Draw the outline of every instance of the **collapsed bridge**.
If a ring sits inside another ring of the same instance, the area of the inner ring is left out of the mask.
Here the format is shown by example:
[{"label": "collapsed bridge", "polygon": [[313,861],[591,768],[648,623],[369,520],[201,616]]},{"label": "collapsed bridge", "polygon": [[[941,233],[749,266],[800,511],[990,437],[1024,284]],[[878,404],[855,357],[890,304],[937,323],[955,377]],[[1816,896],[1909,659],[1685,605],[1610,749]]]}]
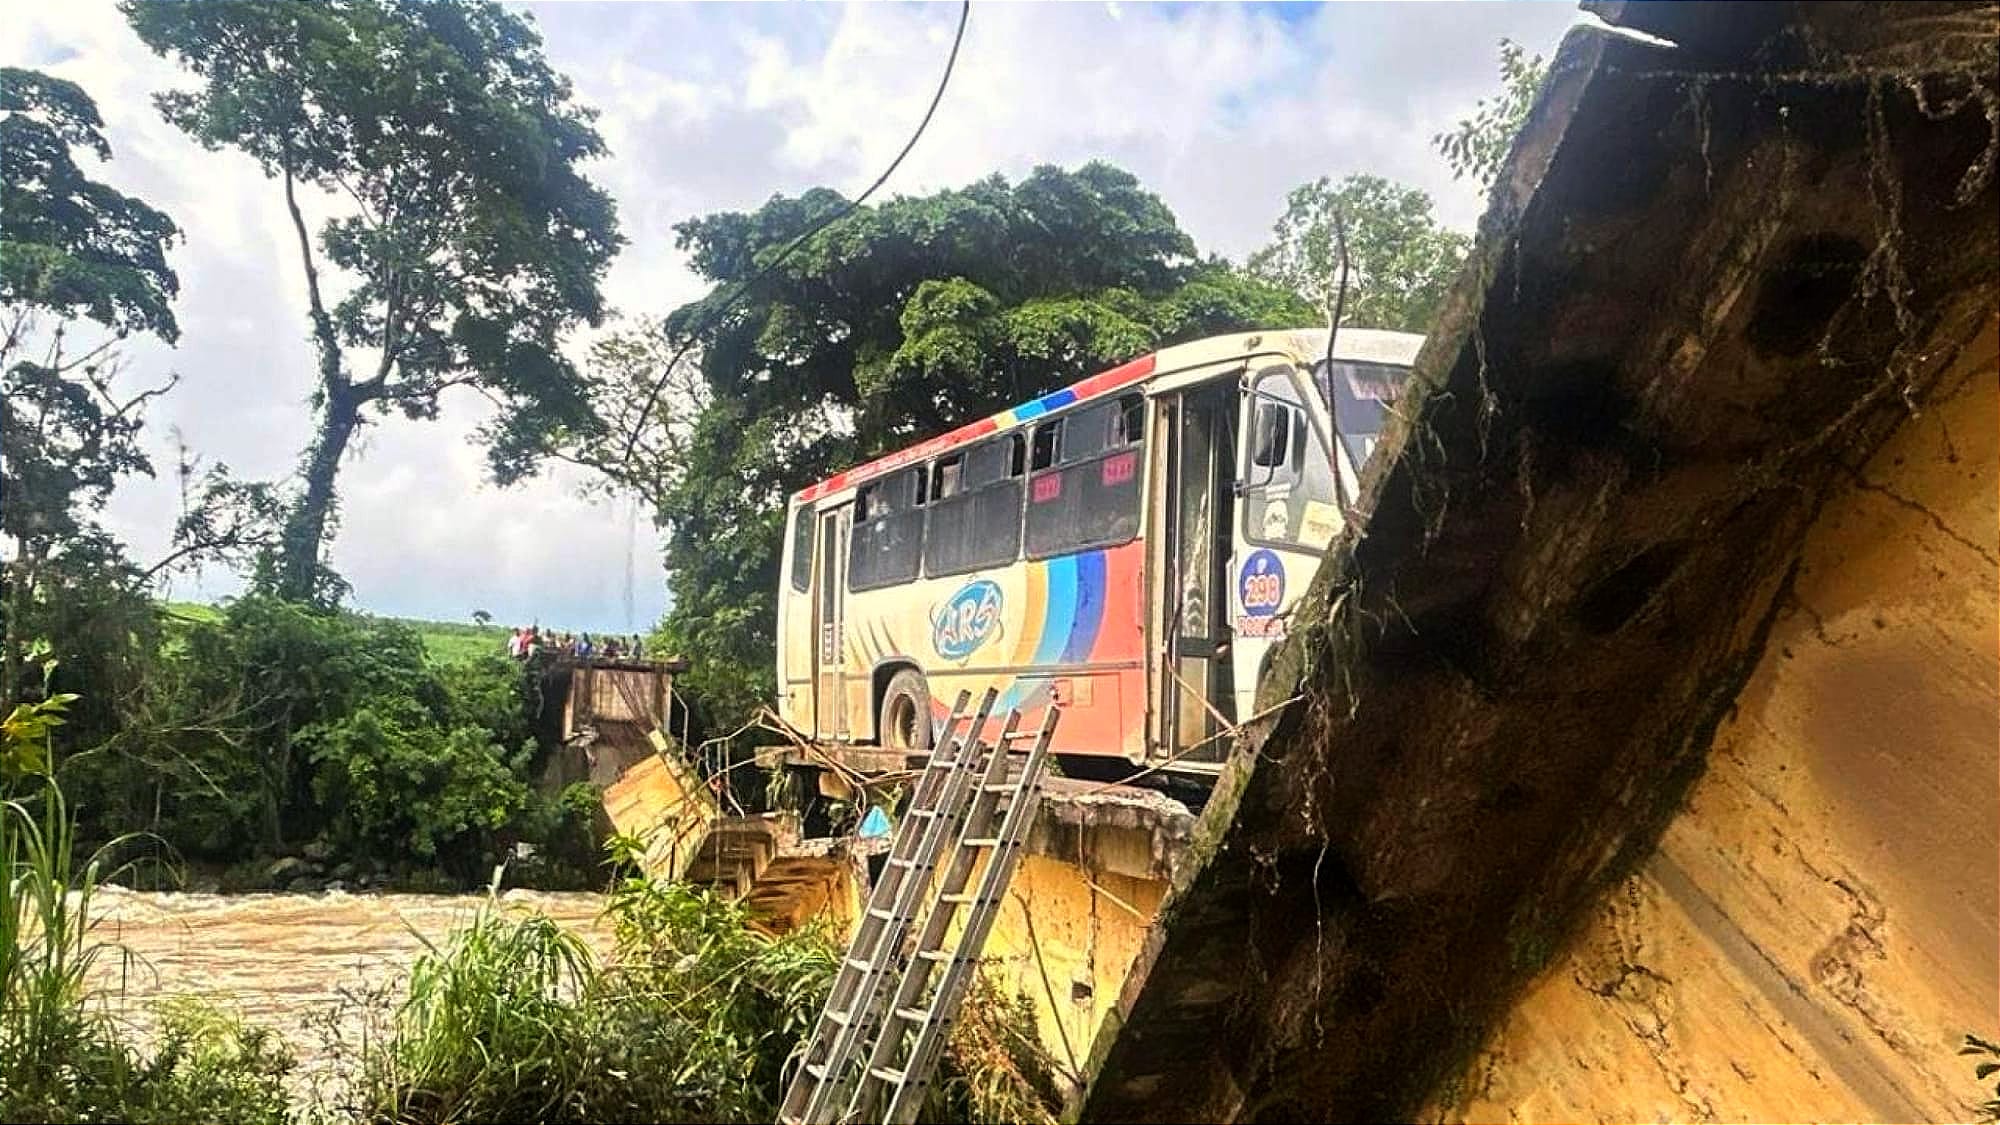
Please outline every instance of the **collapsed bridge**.
[{"label": "collapsed bridge", "polygon": [[[1508,1112],[1537,1084],[1555,1087],[1535,1116],[1947,1118],[1964,1114],[1946,1071],[1959,1033],[1994,1025],[1996,670],[1996,307],[2000,305],[2000,86],[1992,5],[1591,5],[1614,29],[1574,29],[1494,191],[1476,251],[1425,348],[1403,409],[1364,480],[1363,512],[1324,566],[1259,704],[1278,709],[1239,743],[1094,1048],[1075,1114],[1086,1120],[1369,1120]],[[1553,1046],[1507,1014],[1520,1000],[1575,1037]],[[1585,1059],[1639,1076],[1578,1077]]]}]

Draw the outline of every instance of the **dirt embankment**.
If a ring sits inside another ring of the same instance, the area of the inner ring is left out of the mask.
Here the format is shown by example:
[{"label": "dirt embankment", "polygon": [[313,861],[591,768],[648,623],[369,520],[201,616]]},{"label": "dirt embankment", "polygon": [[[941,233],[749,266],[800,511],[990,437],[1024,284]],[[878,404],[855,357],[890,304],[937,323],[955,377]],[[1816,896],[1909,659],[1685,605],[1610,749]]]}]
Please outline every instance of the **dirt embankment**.
[{"label": "dirt embankment", "polygon": [[1648,862],[1596,906],[1583,930],[1508,1016],[1469,1070],[1426,1115],[1456,1120],[1967,1120],[1980,1085],[1955,1051],[1963,1034],[2000,1030],[2000,811],[1993,784],[2000,767],[2000,656],[1994,648],[2000,584],[2000,359],[1991,327],[1934,401],[1909,420],[1828,505],[1807,536],[1798,575],[1755,672],[1717,733],[1706,770]]}]

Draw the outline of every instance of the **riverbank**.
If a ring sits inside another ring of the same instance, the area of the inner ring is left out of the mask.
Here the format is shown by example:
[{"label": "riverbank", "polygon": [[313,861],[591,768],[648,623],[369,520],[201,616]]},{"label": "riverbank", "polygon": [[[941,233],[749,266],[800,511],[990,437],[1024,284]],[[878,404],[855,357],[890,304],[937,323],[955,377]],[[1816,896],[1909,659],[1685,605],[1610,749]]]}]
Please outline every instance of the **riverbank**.
[{"label": "riverbank", "polygon": [[[171,996],[193,996],[215,1003],[280,1036],[300,1061],[291,1083],[298,1093],[324,1087],[337,1035],[357,1039],[370,1012],[387,1011],[415,960],[472,920],[488,896],[467,894],[219,894],[135,891],[106,885],[97,891],[101,920],[95,936],[117,948],[94,966],[95,979],[115,1017],[146,1036],[155,1026],[152,1005]],[[612,930],[603,916],[604,894],[510,891],[499,896],[507,908],[540,912],[584,940],[601,957],[612,950]]]}]

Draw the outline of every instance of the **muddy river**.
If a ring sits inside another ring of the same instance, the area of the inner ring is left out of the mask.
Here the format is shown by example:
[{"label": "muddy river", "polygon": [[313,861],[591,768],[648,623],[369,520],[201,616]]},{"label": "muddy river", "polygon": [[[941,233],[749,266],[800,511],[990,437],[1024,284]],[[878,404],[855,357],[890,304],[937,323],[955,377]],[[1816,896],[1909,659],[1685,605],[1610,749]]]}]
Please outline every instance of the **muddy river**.
[{"label": "muddy river", "polygon": [[[417,957],[473,916],[484,895],[347,894],[343,893],[227,895],[139,892],[110,887],[100,890],[100,937],[130,952],[126,958],[107,951],[97,967],[100,982],[114,993],[113,1010],[143,1031],[150,1026],[151,1002],[170,995],[195,995],[213,1000],[284,1036],[301,1061],[301,1082],[315,1084],[328,1068],[328,1019],[344,1034],[358,1033],[370,995],[377,1010],[400,995],[401,979]],[[581,934],[602,954],[610,945],[609,926],[598,921],[604,898],[597,894],[506,891],[501,898],[508,907],[539,910]]]}]

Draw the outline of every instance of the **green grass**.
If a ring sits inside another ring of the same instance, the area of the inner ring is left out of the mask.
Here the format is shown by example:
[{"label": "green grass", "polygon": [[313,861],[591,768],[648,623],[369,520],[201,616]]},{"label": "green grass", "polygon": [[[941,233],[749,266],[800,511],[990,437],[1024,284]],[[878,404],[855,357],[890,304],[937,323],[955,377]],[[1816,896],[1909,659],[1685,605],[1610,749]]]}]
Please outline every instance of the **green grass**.
[{"label": "green grass", "polygon": [[[506,641],[511,629],[501,625],[482,626],[469,622],[447,622],[405,618],[379,617],[412,628],[419,634],[429,657],[440,664],[460,663],[487,655],[504,655]],[[164,605],[167,612],[182,619],[204,623],[219,621],[222,614],[221,608],[209,604],[189,602],[169,602]]]}]

